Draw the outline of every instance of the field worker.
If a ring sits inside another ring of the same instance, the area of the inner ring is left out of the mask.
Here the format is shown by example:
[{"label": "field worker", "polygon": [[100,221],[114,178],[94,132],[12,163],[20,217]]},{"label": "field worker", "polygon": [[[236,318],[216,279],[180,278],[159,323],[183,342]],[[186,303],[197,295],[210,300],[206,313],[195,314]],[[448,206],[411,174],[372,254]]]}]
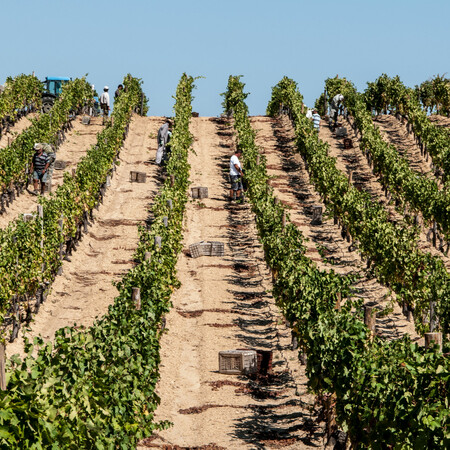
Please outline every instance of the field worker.
[{"label": "field worker", "polygon": [[38,185],[40,182],[40,192],[43,196],[45,189],[46,183],[48,179],[48,174],[47,170],[51,162],[48,156],[44,151],[44,145],[40,143],[36,143],[34,146],[35,153],[33,156],[31,166],[31,171],[33,175],[33,180],[34,188],[33,195],[39,195]]},{"label": "field worker", "polygon": [[114,98],[117,99],[121,93],[123,89],[123,85],[121,84],[119,84],[117,90],[116,89]]},{"label": "field worker", "polygon": [[108,90],[109,92],[109,88],[110,87],[106,86],[104,87],[104,91],[101,95],[100,98],[100,106],[103,111],[104,116],[108,117],[110,108],[110,100]]},{"label": "field worker", "polygon": [[242,194],[243,188],[242,180],[243,174],[240,161],[239,159],[242,154],[242,152],[238,147],[230,160],[230,172],[231,186],[229,200],[232,201],[235,197],[238,203],[243,203],[243,198]]},{"label": "field worker", "polygon": [[167,133],[167,137],[166,142],[164,146],[164,149],[162,159],[162,164],[164,164],[169,160],[171,152],[171,143],[170,143],[172,136],[172,122],[169,122],[169,127]]},{"label": "field worker", "polygon": [[55,148],[52,144],[46,143],[42,143],[44,153],[48,155],[47,156],[49,161],[49,166],[47,170],[47,183],[51,183],[52,178],[56,159],[56,152]]},{"label": "field worker", "polygon": [[157,138],[158,147],[156,155],[156,159],[155,161],[157,165],[161,165],[164,156],[165,148],[171,136],[172,121],[168,118],[165,123],[159,128]]},{"label": "field worker", "polygon": [[317,111],[318,110],[314,109],[312,114],[312,118],[314,129],[316,129],[318,133],[319,132],[320,124],[320,116]]},{"label": "field worker", "polygon": [[329,121],[329,126],[333,131],[336,126],[339,108],[343,102],[345,97],[341,94],[337,94],[337,95],[333,97],[331,104],[330,116]]}]

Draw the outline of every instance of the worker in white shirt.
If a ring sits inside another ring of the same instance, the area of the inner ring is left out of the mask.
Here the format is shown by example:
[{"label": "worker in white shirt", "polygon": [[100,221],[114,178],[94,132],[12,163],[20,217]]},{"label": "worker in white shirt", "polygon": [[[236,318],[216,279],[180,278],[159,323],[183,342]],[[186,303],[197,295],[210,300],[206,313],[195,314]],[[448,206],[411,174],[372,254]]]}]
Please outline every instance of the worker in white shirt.
[{"label": "worker in white shirt", "polygon": [[237,203],[243,203],[243,195],[241,195],[243,191],[243,186],[242,179],[243,173],[240,162],[239,158],[242,154],[242,151],[238,148],[237,148],[230,160],[230,174],[231,184],[229,200],[232,201],[235,197]]},{"label": "worker in white shirt", "polygon": [[109,88],[110,87],[106,86],[104,88],[104,92],[101,94],[100,99],[100,106],[103,111],[104,116],[108,116],[109,115],[110,105],[110,100],[108,90],[109,92]]},{"label": "worker in white shirt", "polygon": [[331,105],[329,120],[329,124],[330,128],[334,131],[334,129],[336,126],[339,109],[341,105],[342,105],[344,100],[344,96],[341,94],[337,94],[337,95],[333,97],[332,101],[330,107]]}]

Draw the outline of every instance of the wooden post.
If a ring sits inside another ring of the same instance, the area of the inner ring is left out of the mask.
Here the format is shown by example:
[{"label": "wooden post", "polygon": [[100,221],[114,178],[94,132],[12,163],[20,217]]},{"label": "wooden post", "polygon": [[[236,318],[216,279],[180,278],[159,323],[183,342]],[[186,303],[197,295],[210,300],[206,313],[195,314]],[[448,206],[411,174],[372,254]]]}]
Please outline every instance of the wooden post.
[{"label": "wooden post", "polygon": [[6,390],[6,373],[5,368],[6,364],[5,345],[3,342],[1,345],[0,343],[0,389],[4,391]]},{"label": "wooden post", "polygon": [[286,210],[283,210],[282,221],[282,225],[283,231],[286,227]]},{"label": "wooden post", "polygon": [[143,115],[143,110],[144,98],[144,94],[142,91],[141,98],[140,114],[142,117]]},{"label": "wooden post", "polygon": [[337,294],[337,298],[336,302],[335,307],[334,309],[339,311],[341,308],[341,304],[342,296],[341,292],[338,292]]},{"label": "wooden post", "polygon": [[353,171],[350,171],[348,176],[349,184],[351,185],[353,181]]},{"label": "wooden post", "polygon": [[[41,205],[37,205],[37,210],[38,216],[41,220],[41,236],[40,247],[43,252],[44,243],[43,245],[43,206]],[[42,263],[41,268],[41,272],[44,272],[44,263]]]},{"label": "wooden post", "polygon": [[327,91],[328,90],[324,89],[324,114],[326,115],[328,113],[327,102]]},{"label": "wooden post", "polygon": [[151,252],[145,252],[144,259],[145,261],[149,261],[150,263],[151,259]]},{"label": "wooden post", "polygon": [[278,205],[280,202],[279,198],[275,197],[274,201],[275,205]]},{"label": "wooden post", "polygon": [[432,230],[432,243],[433,247],[436,247],[437,241],[437,226],[436,221],[433,221]]},{"label": "wooden post", "polygon": [[372,307],[365,305],[364,308],[364,322],[371,332],[374,333],[376,329],[376,315],[373,307]]},{"label": "wooden post", "polygon": [[75,177],[76,175],[76,169],[74,168],[72,168],[72,177]]},{"label": "wooden post", "polygon": [[258,165],[259,167],[260,163],[260,155],[258,154],[256,158],[256,165]]},{"label": "wooden post", "polygon": [[168,227],[168,218],[169,217],[165,216],[163,218],[163,223],[165,227]]},{"label": "wooden post", "polygon": [[111,185],[111,176],[109,175],[107,175],[106,180],[106,187],[110,187]]},{"label": "wooden post", "polygon": [[168,199],[167,202],[167,206],[168,204],[169,209],[173,209],[173,203],[172,199]]},{"label": "wooden post", "polygon": [[141,301],[140,292],[140,288],[136,287],[133,287],[132,290],[132,299],[134,302],[136,310],[140,310],[141,308]]},{"label": "wooden post", "polygon": [[170,185],[172,188],[175,184],[175,177],[172,173],[170,176]]},{"label": "wooden post", "polygon": [[8,143],[7,145],[9,148],[10,144],[10,138],[8,135]]},{"label": "wooden post", "polygon": [[[62,240],[61,239],[59,250],[59,258],[61,262],[63,258],[64,235],[63,237],[63,219],[64,217],[62,213],[61,216],[61,217],[59,221],[58,220],[59,228],[60,232]],[[60,275],[63,273],[63,269],[62,264],[58,270],[58,275]]]},{"label": "wooden post", "polygon": [[327,426],[327,441],[330,441],[329,440],[336,429],[335,405],[335,403],[336,395],[334,394],[329,394],[325,401],[325,406]]},{"label": "wooden post", "polygon": [[431,333],[425,333],[425,348],[427,349],[434,345],[438,345],[441,352],[442,352],[442,333],[438,332],[435,332]]},{"label": "wooden post", "polygon": [[162,237],[160,236],[155,236],[154,240],[155,246],[161,248],[162,244]]},{"label": "wooden post", "polygon": [[432,302],[434,301],[430,302],[430,332],[434,332],[437,326],[436,308],[436,302]]}]

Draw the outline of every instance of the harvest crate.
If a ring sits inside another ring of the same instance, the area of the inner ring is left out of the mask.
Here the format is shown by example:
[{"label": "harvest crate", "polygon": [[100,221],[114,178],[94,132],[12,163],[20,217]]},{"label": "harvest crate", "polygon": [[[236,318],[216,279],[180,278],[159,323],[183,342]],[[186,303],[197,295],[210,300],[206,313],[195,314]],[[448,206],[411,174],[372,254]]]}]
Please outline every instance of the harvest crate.
[{"label": "harvest crate", "polygon": [[257,370],[257,353],[253,350],[228,350],[228,351],[219,351],[219,372],[226,374],[240,374],[255,373]]},{"label": "harvest crate", "polygon": [[348,133],[347,130],[347,128],[343,127],[341,127],[336,129],[336,137],[346,137]]},{"label": "harvest crate", "polygon": [[210,256],[224,256],[224,244],[221,242],[215,241],[211,241],[211,252]]},{"label": "harvest crate", "polygon": [[203,241],[196,243],[189,246],[191,257],[196,258],[200,256],[224,256],[224,245],[222,242],[212,241]]},{"label": "harvest crate", "polygon": [[206,187],[193,187],[192,189],[191,187],[191,192],[192,198],[197,198],[201,199],[204,198],[208,198],[208,188]]},{"label": "harvest crate", "polygon": [[130,181],[132,182],[145,183],[146,181],[146,173],[142,172],[132,171],[130,171]]},{"label": "harvest crate", "polygon": [[67,161],[65,161],[57,160],[56,162],[55,160],[54,166],[55,170],[63,170],[65,169],[67,165]]},{"label": "harvest crate", "polygon": [[211,254],[211,248],[212,246],[210,242],[206,242],[202,241],[191,245],[189,247],[191,257],[196,258],[202,256],[210,256]]},{"label": "harvest crate", "polygon": [[353,144],[352,139],[348,138],[344,138],[343,144],[344,142],[344,147],[345,149],[349,149],[353,148]]}]

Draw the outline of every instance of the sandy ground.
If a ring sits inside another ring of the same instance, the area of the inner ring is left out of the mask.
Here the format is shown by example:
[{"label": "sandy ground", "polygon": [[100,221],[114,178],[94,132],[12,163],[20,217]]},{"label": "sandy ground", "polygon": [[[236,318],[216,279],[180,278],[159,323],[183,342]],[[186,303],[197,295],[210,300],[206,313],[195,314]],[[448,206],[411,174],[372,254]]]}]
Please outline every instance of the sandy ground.
[{"label": "sandy ground", "polygon": [[[56,152],[56,160],[66,161],[68,166],[63,170],[54,170],[52,178],[52,191],[54,191],[57,187],[63,183],[63,172],[72,172],[72,168],[76,168],[80,158],[86,154],[87,150],[97,142],[97,135],[102,129],[102,117],[91,118],[91,125],[84,125],[80,122],[82,116],[78,116],[73,122],[73,129],[66,133],[66,139]],[[38,197],[32,194],[33,189],[33,185],[29,184],[28,190],[24,190],[23,194],[17,197],[6,209],[5,213],[0,216],[0,227],[5,228],[9,222],[15,219],[22,213],[30,213],[36,211]]]},{"label": "sandy ground", "polygon": [[[362,260],[359,253],[342,237],[340,228],[334,222],[332,218],[328,218],[324,215],[322,225],[312,225],[312,206],[322,206],[324,212],[325,207],[310,181],[309,175],[295,145],[293,128],[288,118],[272,119],[268,117],[253,117],[252,122],[253,128],[258,130],[256,142],[267,159],[268,174],[275,178],[270,183],[281,202],[290,208],[289,212],[291,221],[296,224],[308,240],[306,244],[308,256],[312,258],[321,269],[334,271],[343,274],[350,273],[359,275],[359,279],[353,286],[353,297],[363,298],[366,305],[378,307],[388,313],[385,317],[379,316],[376,321],[377,333],[387,338],[397,338],[406,333],[417,338],[413,323],[406,320],[399,307],[394,301],[388,290],[366,271],[366,264]],[[340,150],[335,139],[329,135],[322,125],[321,139],[330,143],[330,155],[337,157],[337,165],[340,170],[347,171],[341,160]],[[327,259],[323,260],[317,249],[322,248]]]},{"label": "sandy ground", "polygon": [[8,146],[8,142],[12,142],[16,136],[29,127],[32,123],[30,119],[37,117],[39,115],[36,113],[31,113],[17,121],[15,125],[10,128],[10,133],[3,133],[0,139],[0,148],[4,148]]},{"label": "sandy ground", "polygon": [[[57,277],[53,284],[52,291],[31,324],[31,331],[26,334],[30,336],[40,335],[46,340],[52,340],[57,329],[74,324],[88,326],[92,324],[96,317],[104,315],[117,294],[117,290],[112,284],[112,280],[119,280],[133,265],[132,257],[138,242],[138,225],[147,219],[149,207],[157,191],[157,166],[153,164],[156,151],[156,140],[153,136],[163,122],[162,118],[134,116],[131,123],[129,135],[120,154],[120,163],[104,198],[104,202],[94,214],[95,220],[79,244],[77,251],[72,254],[69,261],[63,262],[63,274]],[[130,183],[130,170],[136,170],[148,174],[146,183]],[[18,353],[22,354],[22,340],[20,334],[14,343],[7,345],[7,355]]]},{"label": "sandy ground", "polygon": [[[224,257],[202,257],[194,259],[186,252],[181,254],[177,266],[178,276],[183,286],[173,294],[173,308],[167,317],[167,330],[162,339],[161,379],[156,390],[161,398],[161,404],[156,413],[157,420],[167,419],[173,422],[173,427],[144,440],[138,448],[173,448],[244,449],[285,447],[299,449],[323,446],[323,424],[318,423],[313,397],[306,392],[306,379],[303,366],[299,364],[297,352],[290,350],[291,335],[278,312],[270,293],[271,279],[257,235],[253,214],[248,204],[243,205],[229,204],[227,200],[229,161],[232,151],[231,130],[218,124],[214,118],[192,118],[191,129],[195,137],[194,151],[190,156],[192,186],[208,186],[210,198],[188,202],[184,227],[184,247],[202,240],[215,240],[225,243]],[[241,348],[255,348],[273,351],[274,374],[264,381],[252,380],[244,376],[219,374],[218,369],[218,351]]]}]

